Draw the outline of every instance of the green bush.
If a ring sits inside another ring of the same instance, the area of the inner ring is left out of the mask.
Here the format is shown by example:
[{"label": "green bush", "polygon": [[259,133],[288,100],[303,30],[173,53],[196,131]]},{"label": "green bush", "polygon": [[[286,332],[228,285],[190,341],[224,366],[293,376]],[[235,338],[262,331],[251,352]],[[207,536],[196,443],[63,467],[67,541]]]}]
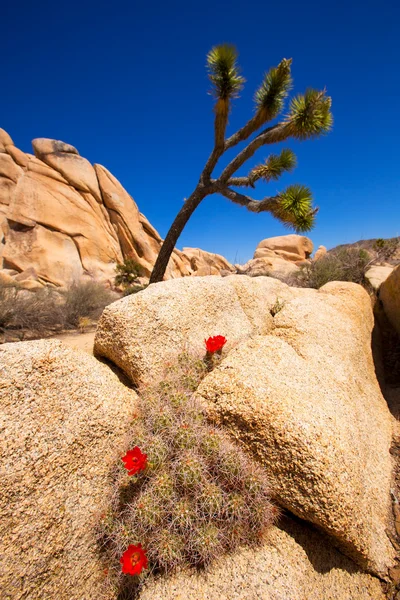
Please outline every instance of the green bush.
[{"label": "green bush", "polygon": [[365,273],[372,257],[365,250],[361,249],[348,247],[349,248],[339,248],[330,252],[321,258],[313,262],[308,266],[302,268],[301,272],[292,277],[291,284],[301,287],[319,288],[331,281],[342,281],[358,283],[366,286]]},{"label": "green bush", "polygon": [[176,364],[168,366],[160,384],[139,389],[141,400],[140,413],[131,430],[129,448],[137,446],[147,455],[147,467],[136,475],[130,477],[120,459],[112,474],[114,491],[109,509],[99,524],[98,538],[109,567],[108,583],[120,597],[132,597],[146,576],[146,572],[138,576],[122,575],[119,559],[130,544],[141,544],[146,551],[150,570],[154,572],[168,572],[185,565],[205,566],[223,553],[231,552],[242,544],[257,545],[262,541],[265,532],[276,516],[276,510],[270,502],[266,472],[229,439],[226,433],[206,421],[200,404],[195,399],[192,392],[194,381],[197,386],[207,371],[204,361],[184,352]]},{"label": "green bush", "polygon": [[141,265],[140,265],[131,258],[126,258],[123,263],[117,263],[115,270],[116,270],[115,285],[120,286],[127,287],[132,285],[137,279],[141,275],[142,269]]}]

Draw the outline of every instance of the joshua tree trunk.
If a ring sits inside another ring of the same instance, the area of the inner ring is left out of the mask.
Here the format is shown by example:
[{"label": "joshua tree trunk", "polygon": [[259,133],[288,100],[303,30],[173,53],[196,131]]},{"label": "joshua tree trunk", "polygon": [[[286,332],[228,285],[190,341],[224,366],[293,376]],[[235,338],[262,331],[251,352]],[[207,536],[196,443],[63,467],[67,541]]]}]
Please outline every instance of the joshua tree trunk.
[{"label": "joshua tree trunk", "polygon": [[171,255],[184,228],[189,219],[197,207],[207,194],[202,185],[200,183],[195,190],[185,202],[183,206],[177,215],[163,243],[152,271],[149,283],[154,283],[162,281]]}]

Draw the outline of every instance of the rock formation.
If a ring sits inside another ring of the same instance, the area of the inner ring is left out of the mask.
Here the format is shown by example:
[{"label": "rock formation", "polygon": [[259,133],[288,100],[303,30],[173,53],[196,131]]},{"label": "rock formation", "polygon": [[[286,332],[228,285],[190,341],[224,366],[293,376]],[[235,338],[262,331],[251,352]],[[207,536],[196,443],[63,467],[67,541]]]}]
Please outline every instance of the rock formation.
[{"label": "rock formation", "polygon": [[40,340],[0,346],[0,403],[3,422],[2,438],[0,512],[1,528],[0,551],[2,566],[0,576],[1,598],[91,600],[100,596],[96,592],[104,579],[104,566],[101,562],[95,536],[95,528],[102,512],[106,510],[111,491],[108,479],[110,469],[125,449],[125,437],[137,406],[137,394],[121,383],[116,375],[106,366],[87,354],[75,352],[57,341]]},{"label": "rock formation", "polygon": [[[318,290],[291,288],[276,279],[233,276],[223,278],[205,277],[200,279],[186,278],[152,285],[139,295],[122,299],[106,308],[99,323],[95,341],[95,353],[108,358],[124,370],[134,383],[149,383],[161,378],[164,362],[175,358],[186,344],[199,356],[204,356],[204,337],[220,334],[227,338],[226,359],[204,379],[196,393],[204,400],[210,416],[227,426],[233,436],[262,461],[270,474],[273,492],[281,504],[297,515],[317,525],[330,535],[343,550],[364,568],[384,576],[394,559],[393,549],[386,534],[391,506],[390,491],[392,464],[389,452],[392,433],[390,414],[377,382],[371,352],[372,310],[369,296],[361,286],[350,283],[330,283]],[[271,312],[278,299],[281,308],[273,318]]]},{"label": "rock formation", "polygon": [[[163,240],[138,208],[132,198],[110,172],[100,165],[92,165],[72,146],[63,142],[44,138],[32,140],[34,155],[24,153],[14,146],[11,138],[4,130],[0,130],[0,269],[5,270],[4,274],[12,278],[29,270],[30,276],[22,279],[58,286],[66,286],[74,280],[86,277],[112,282],[115,275],[115,264],[130,256],[141,265],[144,276],[149,277]],[[233,267],[222,257],[197,249],[174,250],[166,275],[166,279],[211,271],[218,275],[221,267],[234,272]]]},{"label": "rock formation", "polygon": [[[270,530],[267,540],[258,548],[243,548],[234,555],[221,557],[205,574],[183,571],[166,578],[149,579],[138,599],[187,597],[191,600],[245,598],[316,600],[320,598],[382,600],[386,597],[376,576],[386,578],[395,556],[389,538],[394,531],[391,513],[392,458],[390,452],[393,422],[377,382],[371,354],[372,311],[367,293],[358,284],[330,283],[319,290],[289,287],[275,278],[234,276],[223,278],[208,276],[196,278],[187,277],[155,284],[136,295],[119,300],[104,311],[96,337],[96,352],[116,362],[135,383],[154,383],[159,378],[166,360],[173,360],[185,346],[204,358],[204,337],[223,333],[227,338],[220,363],[206,375],[195,393],[210,418],[224,425],[236,441],[255,455],[268,471],[273,497],[290,512]],[[5,418],[5,440],[0,495],[2,567],[0,585],[5,597],[92,599],[116,600],[119,592],[103,587],[104,569],[95,540],[95,527],[110,497],[108,471],[119,460],[138,399],[136,394],[95,358],[69,349],[59,342],[42,340],[0,346],[0,409]]]},{"label": "rock formation", "polygon": [[384,310],[391,324],[400,336],[400,265],[398,265],[390,274],[385,281],[381,284],[379,292],[379,297],[382,302]]},{"label": "rock formation", "polygon": [[311,240],[307,237],[294,234],[267,238],[261,241],[256,248],[253,258],[243,265],[235,265],[238,274],[245,274],[253,277],[272,274],[281,277],[287,277],[299,271],[301,266],[305,265],[310,263],[310,256],[313,250],[313,245]]}]

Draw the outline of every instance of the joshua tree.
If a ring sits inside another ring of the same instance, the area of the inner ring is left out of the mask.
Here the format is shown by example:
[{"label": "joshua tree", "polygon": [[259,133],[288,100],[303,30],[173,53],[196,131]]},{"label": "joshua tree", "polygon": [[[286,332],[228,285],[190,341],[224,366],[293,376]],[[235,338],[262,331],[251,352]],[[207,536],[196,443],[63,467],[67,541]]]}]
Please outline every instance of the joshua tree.
[{"label": "joshua tree", "polygon": [[[238,170],[260,147],[283,141],[290,138],[305,140],[328,132],[332,126],[331,99],[324,91],[309,89],[304,94],[294,97],[291,101],[288,113],[282,120],[264,129],[265,124],[273,120],[282,112],[285,100],[292,86],[291,69],[292,59],[285,59],[266,73],[262,82],[255,94],[255,114],[244,126],[228,138],[225,134],[232,100],[237,97],[245,82],[237,64],[237,52],[233,45],[223,44],[212,48],[207,57],[207,65],[215,99],[214,147],[201,174],[198,184],[177,215],[162,245],[150,278],[150,283],[162,281],[172,252],[183,229],[193,212],[206,196],[217,193],[253,212],[269,212],[287,226],[298,232],[306,232],[313,228],[317,208],[312,207],[312,195],[309,188],[298,184],[289,186],[277,195],[257,201],[233,188],[254,188],[257,181],[261,179],[267,182],[278,179],[284,172],[293,170],[296,165],[296,158],[291,149],[284,149],[278,154],[271,154],[264,163],[250,170],[247,176],[234,176]],[[223,170],[217,178],[212,177],[214,170],[223,153],[249,138],[261,129]]]}]

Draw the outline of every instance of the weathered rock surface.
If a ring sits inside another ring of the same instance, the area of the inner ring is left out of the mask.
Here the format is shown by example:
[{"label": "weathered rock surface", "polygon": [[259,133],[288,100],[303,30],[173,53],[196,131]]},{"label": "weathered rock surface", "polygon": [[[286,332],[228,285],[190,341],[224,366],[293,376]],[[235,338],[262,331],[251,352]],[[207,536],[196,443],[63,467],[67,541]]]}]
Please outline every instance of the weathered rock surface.
[{"label": "weathered rock surface", "polygon": [[366,278],[374,289],[374,290],[378,290],[383,282],[386,280],[393,270],[394,267],[390,265],[384,266],[386,265],[374,265],[366,271],[365,276]]},{"label": "weathered rock surface", "polygon": [[[197,394],[207,402],[211,416],[222,421],[236,438],[257,455],[269,470],[274,492],[283,505],[299,516],[316,524],[333,536],[339,544],[365,568],[384,575],[393,558],[393,549],[385,533],[390,513],[390,482],[392,465],[389,450],[392,432],[391,417],[377,382],[371,352],[372,311],[369,296],[360,285],[332,282],[319,290],[289,287],[276,279],[233,275],[220,279],[205,277],[199,280],[186,278],[152,285],[137,295],[125,298],[106,308],[99,323],[95,340],[95,352],[115,362],[135,383],[150,383],[160,377],[164,362],[175,358],[186,342],[199,356],[204,356],[204,338],[219,333],[229,340],[224,349],[229,355],[201,384]],[[270,311],[274,306],[277,313],[273,319]]]},{"label": "weathered rock surface", "polygon": [[358,570],[354,563],[331,547],[329,540],[306,525],[291,521],[285,520],[280,527],[273,527],[268,537],[268,541],[262,548],[255,550],[244,549],[232,556],[222,557],[205,575],[191,571],[154,581],[150,580],[140,595],[139,600],[253,600],[384,600],[385,596],[378,579]]},{"label": "weathered rock surface", "polygon": [[265,239],[260,242],[257,247],[253,258],[261,258],[270,256],[271,251],[275,254],[293,262],[302,261],[309,258],[313,250],[313,245],[311,240],[307,237],[294,234],[290,234],[285,236],[279,236]]},{"label": "weathered rock surface", "polygon": [[236,270],[223,256],[201,250],[197,248],[192,248],[184,247],[182,253],[182,258],[189,266],[193,276],[221,275],[221,271],[229,271],[234,274]]},{"label": "weathered rock surface", "polygon": [[400,336],[400,265],[398,265],[381,285],[379,292],[379,297],[382,302],[384,310],[391,324]]},{"label": "weathered rock surface", "polygon": [[[87,276],[110,283],[115,279],[115,263],[131,257],[141,265],[144,276],[149,277],[163,240],[138,208],[131,197],[111,173],[100,165],[92,165],[80,155],[76,148],[61,141],[39,138],[32,141],[35,155],[24,153],[14,146],[11,138],[4,130],[0,130],[0,268],[22,271],[31,266],[38,272],[39,284],[67,285],[76,279]],[[186,253],[174,250],[164,279],[203,273],[207,270],[219,275],[221,268],[235,270],[224,258],[201,250],[188,248]]]},{"label": "weathered rock surface", "polygon": [[273,327],[273,319],[268,309],[274,305],[278,296],[283,299],[304,292],[299,289],[292,292],[289,287],[276,279],[268,278],[250,278],[243,276],[233,275],[219,279],[212,276],[199,278],[185,278],[151,285],[140,293],[126,297],[106,307],[98,324],[94,349],[96,354],[106,357],[122,368],[135,383],[148,383],[161,376],[164,362],[175,358],[186,344],[204,357],[204,339],[217,334],[225,335],[228,339],[227,348],[255,333],[265,334]]},{"label": "weathered rock surface", "polygon": [[391,416],[376,379],[371,351],[372,311],[368,295],[360,285],[345,283],[329,283],[317,291],[305,290],[297,297],[286,302],[274,319],[275,328],[267,335],[257,336],[242,342],[203,380],[197,391],[198,397],[203,400],[211,418],[225,425],[234,437],[259,459],[268,470],[273,492],[279,502],[295,514],[319,526],[333,537],[341,547],[363,567],[384,576],[395,558],[393,548],[385,532],[389,525],[391,512],[390,492],[392,463],[389,451],[392,433]]},{"label": "weathered rock surface", "polygon": [[312,241],[307,237],[294,234],[267,238],[261,241],[256,248],[253,259],[242,265],[235,265],[237,274],[244,274],[254,277],[272,275],[285,278],[289,277],[300,270],[300,266],[307,261],[313,249]]},{"label": "weathered rock surface", "polygon": [[0,349],[0,393],[2,445],[0,489],[1,527],[0,551],[2,566],[0,577],[1,598],[12,600],[55,598],[74,600],[91,600],[100,596],[99,591],[104,575],[94,536],[94,527],[110,496],[108,477],[110,467],[125,448],[125,438],[137,401],[136,393],[123,385],[110,369],[85,353],[73,351],[57,341],[42,340],[2,345]]},{"label": "weathered rock surface", "polygon": [[266,255],[262,258],[253,258],[243,265],[235,265],[237,274],[243,274],[252,277],[275,275],[285,277],[292,275],[300,270],[296,264],[277,255],[273,251],[269,251],[271,255]]},{"label": "weathered rock surface", "polygon": [[314,261],[318,260],[326,255],[327,253],[328,252],[326,247],[322,245],[320,245],[317,249],[313,258]]}]

